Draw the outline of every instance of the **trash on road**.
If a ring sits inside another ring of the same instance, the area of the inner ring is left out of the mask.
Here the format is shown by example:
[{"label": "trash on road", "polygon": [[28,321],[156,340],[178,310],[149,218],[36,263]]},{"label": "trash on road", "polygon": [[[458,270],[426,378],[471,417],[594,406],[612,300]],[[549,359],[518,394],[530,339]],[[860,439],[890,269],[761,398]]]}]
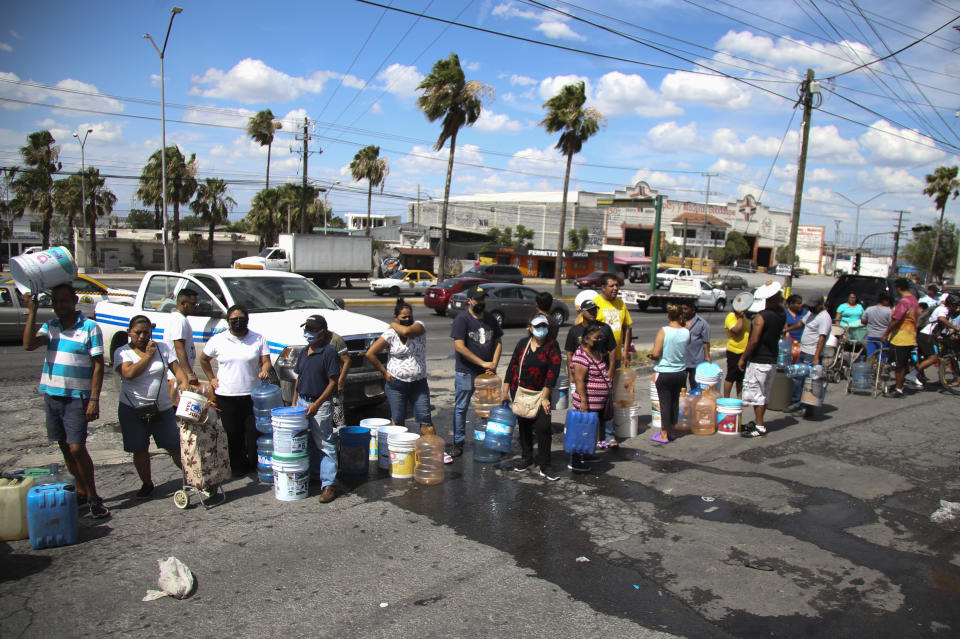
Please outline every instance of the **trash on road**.
[{"label": "trash on road", "polygon": [[164,560],[158,560],[159,571],[158,586],[161,590],[148,590],[142,601],[152,601],[167,596],[183,599],[190,595],[193,590],[195,582],[193,574],[188,567],[175,557],[171,556]]},{"label": "trash on road", "polygon": [[387,602],[381,602],[379,605],[380,608],[385,608],[389,606],[389,603]]},{"label": "trash on road", "polygon": [[705,502],[711,502],[715,501],[715,498],[711,496],[703,496],[702,495],[701,500]]},{"label": "trash on road", "polygon": [[951,502],[944,500],[940,500],[940,506],[935,512],[931,514],[930,519],[935,523],[945,523],[960,518],[960,503],[956,502]]},{"label": "trash on road", "polygon": [[576,558],[576,562],[581,563],[589,563],[590,561],[587,557],[583,556],[580,556]]}]

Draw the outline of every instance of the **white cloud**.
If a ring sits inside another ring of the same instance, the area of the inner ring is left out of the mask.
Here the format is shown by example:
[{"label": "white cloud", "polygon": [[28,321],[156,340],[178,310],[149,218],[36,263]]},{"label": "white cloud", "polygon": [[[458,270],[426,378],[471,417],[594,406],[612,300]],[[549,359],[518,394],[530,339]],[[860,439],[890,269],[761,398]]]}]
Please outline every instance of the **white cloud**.
[{"label": "white cloud", "polygon": [[469,71],[478,71],[481,67],[480,61],[470,61],[463,63],[463,69]]},{"label": "white cloud", "polygon": [[[667,117],[681,114],[683,110],[653,89],[649,87],[642,76],[635,74],[626,74],[614,71],[606,74],[600,78],[596,90],[594,104],[605,116],[613,116],[621,114],[632,114],[644,117]],[[541,84],[541,94],[543,89],[543,84]]]},{"label": "white cloud", "polygon": [[534,21],[539,23],[534,29],[549,38],[582,41],[587,38],[571,29],[568,23],[570,19],[563,15],[548,11],[542,12],[520,9],[512,2],[506,2],[495,6],[491,12],[494,16],[505,18],[517,18]]},{"label": "white cloud", "polygon": [[720,158],[708,168],[708,171],[731,175],[741,174],[747,171],[747,165],[743,163],[730,160],[724,158]]},{"label": "white cloud", "polygon": [[640,181],[646,182],[654,189],[660,189],[680,186],[689,185],[689,179],[677,176],[672,174],[645,168],[638,170],[630,180],[630,184],[635,184]]},{"label": "white cloud", "polygon": [[732,109],[743,109],[749,105],[751,96],[749,92],[744,89],[744,85],[725,77],[696,74],[681,71],[668,74],[661,83],[660,88],[664,99],[682,102],[697,102],[714,107]]},{"label": "white cloud", "polygon": [[506,180],[501,176],[497,174],[492,174],[480,181],[475,192],[480,193],[511,192],[521,192],[530,190],[530,183],[526,181],[514,181]]},{"label": "white cloud", "polygon": [[559,21],[545,21],[533,28],[550,39],[562,39],[580,41],[586,40],[586,37],[575,32],[565,22]]},{"label": "white cloud", "polygon": [[780,139],[773,137],[763,138],[753,135],[742,141],[736,132],[728,128],[721,128],[714,131],[709,142],[710,150],[715,153],[734,156],[740,158],[748,158],[758,156],[764,156],[771,157],[775,155],[780,144]]},{"label": "white cloud", "polygon": [[191,95],[234,100],[244,103],[282,103],[291,101],[306,93],[320,93],[327,79],[338,76],[331,72],[318,71],[308,77],[300,77],[292,76],[266,65],[262,60],[247,58],[238,63],[227,72],[211,67],[203,75],[191,77],[193,84],[190,90]]},{"label": "white cloud", "polygon": [[13,38],[17,39],[21,39],[22,37],[19,33],[12,29],[11,28],[8,32]]},{"label": "white cloud", "polygon": [[5,42],[0,42],[0,51],[8,52],[12,52],[13,51],[13,47],[7,43]]},{"label": "white cloud", "polygon": [[795,180],[797,170],[797,166],[794,164],[788,164],[784,166],[774,166],[772,174],[776,179],[785,180]]},{"label": "white cloud", "polygon": [[395,62],[378,74],[377,78],[385,84],[384,89],[389,92],[399,97],[406,98],[411,98],[415,96],[417,88],[422,81],[424,76],[418,72],[414,66],[407,66],[396,63]]},{"label": "white cloud", "polygon": [[872,172],[863,171],[859,172],[858,177],[861,184],[872,189],[882,189],[891,193],[905,192],[915,194],[921,193],[926,184],[922,179],[910,174],[904,169],[898,169],[880,166],[873,168]]},{"label": "white cloud", "polygon": [[[391,162],[391,174],[403,173],[424,174],[436,174],[445,173],[449,155],[449,148],[445,147],[435,151],[430,147],[415,145],[408,154]],[[483,156],[476,145],[465,144],[457,146],[455,157],[455,164],[466,163],[483,165],[484,161]]]},{"label": "white cloud", "polygon": [[548,147],[544,149],[528,148],[515,152],[508,163],[509,167],[516,170],[528,171],[540,174],[556,173],[560,175],[565,171],[566,158],[553,147]]},{"label": "white cloud", "polygon": [[771,37],[755,35],[748,31],[737,32],[731,30],[716,43],[715,47],[729,53],[779,65],[794,65],[802,67],[813,67],[825,73],[837,72],[852,68],[855,64],[851,60],[871,60],[877,57],[871,48],[865,44],[845,40],[839,43],[806,42],[802,40],[784,37],[778,38],[775,43]]},{"label": "white cloud", "polygon": [[838,180],[838,176],[828,169],[820,167],[818,167],[806,173],[805,177],[808,181],[813,182],[825,183],[826,182],[834,182]]},{"label": "white cloud", "polygon": [[584,76],[570,75],[555,76],[549,77],[542,80],[539,85],[539,95],[542,100],[546,101],[558,93],[565,85],[577,83],[581,81],[585,83],[585,90],[589,96],[591,92],[589,78]]},{"label": "white cloud", "polygon": [[510,84],[513,85],[525,86],[537,84],[538,81],[533,78],[516,74],[512,74],[509,79]]},{"label": "white cloud", "polygon": [[254,111],[243,108],[236,109],[236,114],[226,113],[215,107],[210,110],[204,110],[203,106],[213,106],[211,105],[195,105],[183,111],[181,119],[187,122],[195,123],[214,124],[222,126],[241,127],[246,127],[249,118],[256,114]]},{"label": "white cloud", "polygon": [[[65,91],[54,91],[41,87],[18,84],[21,80],[16,74],[8,72],[0,72],[0,76],[5,82],[0,83],[0,96],[15,99],[90,110],[122,112],[125,106],[119,101],[102,95],[95,85],[71,79],[63,79],[54,86]],[[9,102],[2,102],[2,107],[8,110],[17,110],[30,106]]]},{"label": "white cloud", "polygon": [[698,147],[700,143],[697,133],[697,126],[695,121],[680,127],[674,120],[656,125],[649,130],[646,137],[647,142],[654,151],[669,152],[694,149]]},{"label": "white cloud", "polygon": [[859,139],[864,148],[870,152],[870,159],[873,163],[892,166],[913,165],[937,161],[947,156],[946,152],[934,147],[934,142],[929,138],[912,129],[901,129],[893,126],[884,120],[878,120],[873,124],[873,128],[861,135]]},{"label": "white cloud", "polygon": [[[810,158],[815,158],[831,164],[850,165],[864,165],[864,160],[859,151],[859,143],[854,139],[844,139],[835,125],[829,125],[825,127],[811,127],[808,153]],[[798,149],[799,140],[797,134],[793,132],[793,146]]]},{"label": "white cloud", "polygon": [[512,120],[505,114],[496,114],[491,111],[484,109],[474,126],[475,128],[488,133],[511,132],[516,132],[524,129],[524,125],[518,121]]}]

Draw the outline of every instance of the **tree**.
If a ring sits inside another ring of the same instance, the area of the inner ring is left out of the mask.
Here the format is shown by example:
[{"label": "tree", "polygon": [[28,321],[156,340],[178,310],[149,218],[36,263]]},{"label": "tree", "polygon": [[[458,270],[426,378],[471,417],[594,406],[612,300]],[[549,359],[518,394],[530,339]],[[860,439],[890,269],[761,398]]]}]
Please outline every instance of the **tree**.
[{"label": "tree", "polygon": [[449,57],[435,62],[430,74],[426,76],[416,89],[424,92],[417,98],[417,104],[431,123],[442,118],[442,129],[433,150],[439,151],[449,139],[450,145],[441,218],[441,232],[438,249],[439,267],[438,281],[443,281],[446,263],[446,228],[449,199],[457,136],[460,129],[464,126],[472,126],[478,119],[482,110],[483,98],[493,92],[488,86],[475,81],[466,81],[457,54],[451,53]]},{"label": "tree", "polygon": [[[177,146],[168,146],[165,151],[167,176],[167,200],[173,204],[173,217],[171,241],[174,270],[180,271],[178,241],[179,243],[180,220],[179,211],[181,206],[189,203],[197,189],[196,173],[197,169],[196,155],[192,153],[188,161]],[[146,205],[153,205],[158,212],[157,219],[162,221],[162,164],[161,151],[157,150],[151,156],[141,172],[140,183],[136,196]]]},{"label": "tree", "polygon": [[227,194],[227,186],[225,180],[218,178],[206,178],[204,182],[200,184],[197,189],[196,197],[190,205],[191,210],[199,216],[208,226],[208,264],[213,265],[214,232],[216,225],[227,223],[229,211],[236,206],[236,201]]},{"label": "tree", "polygon": [[[311,212],[311,206],[315,209],[314,204],[319,196],[319,189],[307,184],[305,198],[302,184],[287,183],[276,189],[279,194],[276,212],[278,216],[285,212],[288,223],[288,228],[298,228],[305,229],[309,234],[316,225],[314,217],[317,211]],[[303,198],[307,202],[305,220],[301,220],[300,205]],[[274,227],[278,233],[282,226],[278,217]],[[273,241],[273,235],[270,240]]]},{"label": "tree", "polygon": [[[934,279],[942,279],[942,274],[951,267],[956,251],[956,226],[948,221],[944,221],[942,229],[931,227],[920,227],[914,231],[910,240],[902,250],[903,257],[912,264],[919,266],[933,265],[927,276],[928,283]],[[939,248],[934,259],[934,248],[937,243],[937,235],[940,235]]]},{"label": "tree", "polygon": [[674,256],[680,256],[681,252],[681,247],[678,243],[671,241],[663,241],[661,248],[660,253],[664,258]]},{"label": "tree", "polygon": [[581,251],[585,249],[589,242],[590,233],[588,227],[583,227],[580,229],[570,229],[568,232],[568,243],[565,250],[570,251]]},{"label": "tree", "polygon": [[51,225],[55,206],[53,188],[53,176],[62,166],[58,160],[60,147],[55,145],[55,140],[49,131],[41,130],[28,135],[27,144],[19,149],[24,164],[29,168],[17,169],[18,174],[14,178],[11,185],[15,195],[10,207],[15,218],[21,217],[27,208],[41,215],[42,248],[49,248]]},{"label": "tree", "polygon": [[366,178],[368,182],[367,214],[366,235],[369,236],[371,232],[371,218],[372,190],[373,186],[379,186],[382,194],[385,179],[389,173],[389,163],[387,158],[379,158],[379,146],[369,145],[357,152],[349,166],[353,178],[356,182]]},{"label": "tree", "polygon": [[790,259],[790,249],[789,245],[784,245],[776,249],[775,258],[778,263],[784,264],[789,263]]},{"label": "tree", "polygon": [[[53,182],[53,195],[55,207],[66,222],[69,237],[73,240],[77,216],[80,215],[82,205],[81,201],[82,197],[81,178],[80,174],[75,174]],[[73,249],[76,256],[78,247],[74,245]]]},{"label": "tree", "polygon": [[135,229],[156,229],[154,213],[147,210],[134,208],[130,210],[126,218],[126,224],[128,228]]},{"label": "tree", "polygon": [[0,239],[5,239],[12,236],[13,222],[14,218],[11,193],[12,183],[17,170],[16,168],[0,167],[0,174],[2,174],[2,184],[0,184]]},{"label": "tree", "polygon": [[251,201],[250,210],[247,215],[246,219],[249,229],[260,236],[260,248],[267,246],[272,246],[276,235],[276,224],[277,214],[281,201],[281,189],[293,186],[289,184],[279,188],[264,189],[256,193]]},{"label": "tree", "polygon": [[90,254],[94,264],[98,263],[96,248],[96,219],[100,217],[109,216],[112,212],[117,199],[110,189],[105,186],[105,179],[100,176],[99,169],[92,167],[87,167],[83,177],[86,183],[86,192],[89,200],[86,204],[88,228],[90,240]]},{"label": "tree", "polygon": [[559,298],[562,294],[561,285],[565,223],[570,173],[573,156],[581,151],[585,141],[595,134],[606,121],[600,112],[592,108],[583,108],[586,100],[585,85],[583,81],[562,87],[557,94],[543,104],[548,113],[540,123],[549,134],[562,132],[555,148],[566,156],[566,165],[559,227],[557,253],[555,271],[554,296]]},{"label": "tree", "polygon": [[267,146],[268,152],[266,171],[266,175],[265,188],[269,188],[269,181],[272,143],[274,140],[276,131],[282,128],[282,123],[276,120],[270,109],[266,109],[258,112],[256,115],[249,118],[247,126],[247,135],[261,146]]},{"label": "tree", "polygon": [[750,247],[743,235],[736,231],[729,231],[726,237],[725,245],[721,250],[721,257],[720,261],[727,264],[731,263],[735,260],[747,256],[750,251]]},{"label": "tree", "polygon": [[934,199],[936,207],[940,212],[939,221],[936,227],[936,235],[929,263],[929,268],[926,283],[931,282],[935,272],[942,276],[943,270],[937,270],[937,263],[938,251],[941,241],[941,231],[943,227],[946,204],[951,195],[955,200],[960,192],[960,183],[957,179],[958,171],[958,166],[948,167],[942,166],[937,168],[933,174],[926,175],[927,185],[922,192]]}]

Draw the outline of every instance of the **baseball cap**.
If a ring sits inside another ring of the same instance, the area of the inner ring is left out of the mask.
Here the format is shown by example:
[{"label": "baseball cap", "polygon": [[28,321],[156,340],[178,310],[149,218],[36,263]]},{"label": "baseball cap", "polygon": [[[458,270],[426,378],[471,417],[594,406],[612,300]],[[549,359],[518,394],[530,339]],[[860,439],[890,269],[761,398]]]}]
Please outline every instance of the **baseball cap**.
[{"label": "baseball cap", "polygon": [[480,286],[477,286],[470,291],[467,296],[470,299],[478,300],[480,299],[484,299],[487,295],[486,291]]},{"label": "baseball cap", "polygon": [[327,330],[327,322],[324,316],[320,315],[313,315],[308,317],[301,327],[306,328],[309,330]]},{"label": "baseball cap", "polygon": [[597,310],[598,306],[593,299],[589,299],[585,301],[579,306],[581,311],[593,312]]},{"label": "baseball cap", "polygon": [[543,315],[536,315],[530,322],[530,326],[549,326],[549,321],[547,317]]}]

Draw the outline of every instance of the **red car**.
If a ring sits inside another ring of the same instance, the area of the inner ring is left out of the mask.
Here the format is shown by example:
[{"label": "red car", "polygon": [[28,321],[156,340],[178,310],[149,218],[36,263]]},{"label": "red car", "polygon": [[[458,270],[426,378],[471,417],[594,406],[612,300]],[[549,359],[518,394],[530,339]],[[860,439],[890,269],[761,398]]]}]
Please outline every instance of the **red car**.
[{"label": "red car", "polygon": [[[576,279],[575,282],[577,287],[581,289],[592,288],[599,289],[601,285],[600,278],[606,271],[595,271],[587,275]],[[622,275],[618,273],[614,273],[619,285],[623,287],[624,279]]]},{"label": "red car", "polygon": [[489,280],[478,278],[452,278],[443,281],[437,285],[427,288],[424,295],[424,305],[429,308],[433,308],[438,315],[445,315],[448,307],[450,297],[454,294],[465,290],[477,284],[485,283]]}]

